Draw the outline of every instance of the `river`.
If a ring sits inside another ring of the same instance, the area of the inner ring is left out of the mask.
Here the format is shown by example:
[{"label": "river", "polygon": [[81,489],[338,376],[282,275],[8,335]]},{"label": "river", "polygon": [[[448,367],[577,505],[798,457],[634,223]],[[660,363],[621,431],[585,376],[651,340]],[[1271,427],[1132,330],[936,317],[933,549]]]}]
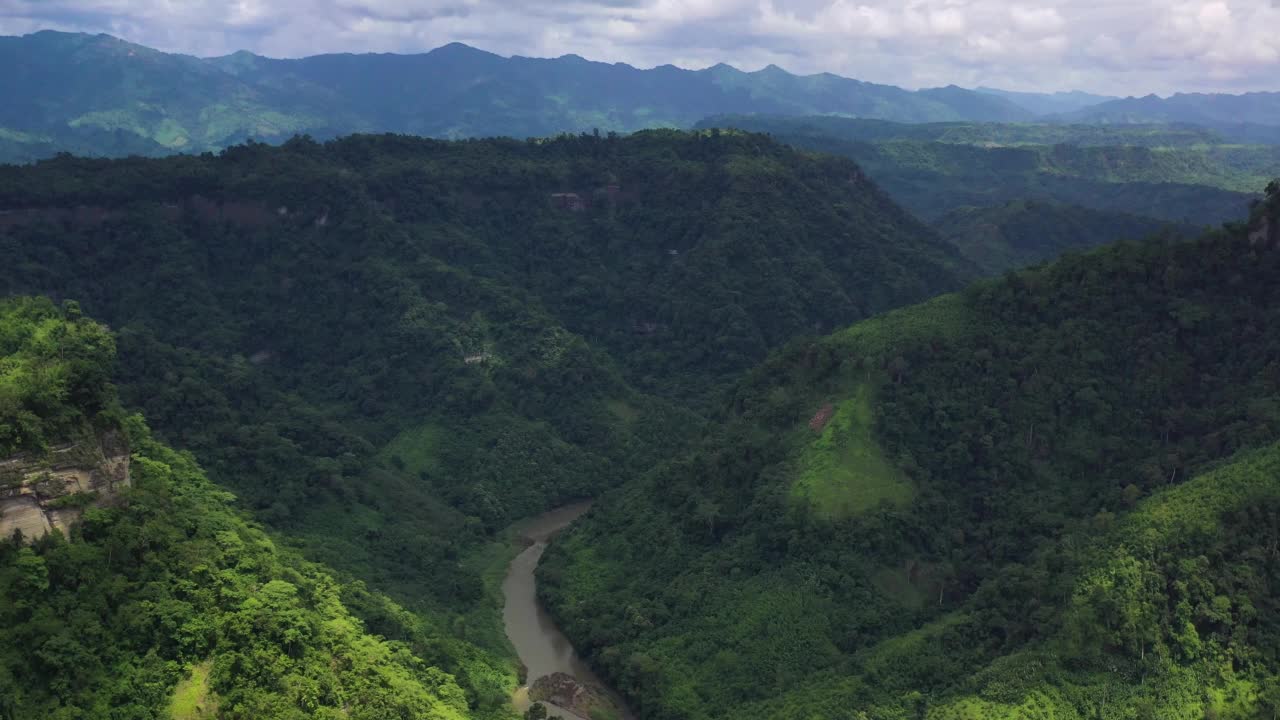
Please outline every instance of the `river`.
[{"label": "river", "polygon": [[[588,501],[556,509],[519,523],[517,529],[522,540],[530,544],[511,562],[502,585],[504,600],[503,619],[506,633],[527,671],[526,685],[520,688],[512,700],[521,713],[530,706],[528,690],[539,678],[557,673],[566,673],[585,686],[597,688],[607,694],[621,711],[622,719],[632,718],[619,697],[579,657],[573,647],[538,601],[534,572],[551,538],[587,511],[591,505]],[[590,720],[565,708],[548,703],[547,708],[551,715],[560,715],[568,720]]]}]

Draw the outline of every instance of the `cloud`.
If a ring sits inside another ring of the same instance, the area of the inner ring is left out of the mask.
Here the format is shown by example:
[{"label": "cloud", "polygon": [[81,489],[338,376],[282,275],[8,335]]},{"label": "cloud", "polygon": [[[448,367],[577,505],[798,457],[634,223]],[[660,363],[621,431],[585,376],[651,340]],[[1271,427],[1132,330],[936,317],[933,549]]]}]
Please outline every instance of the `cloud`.
[{"label": "cloud", "polygon": [[20,34],[43,28],[109,33],[159,49],[208,56],[246,49],[271,56],[294,57],[327,52],[421,52],[455,40],[505,55],[555,56],[572,53],[599,60],[649,67],[667,63],[700,68],[724,61],[750,71],[772,62],[799,73],[827,71],[860,79],[916,87],[946,84],[993,85],[1026,90],[1082,89],[1121,94],[1280,89],[1280,2],[1273,0],[827,0],[350,0],[0,0],[0,34]]}]

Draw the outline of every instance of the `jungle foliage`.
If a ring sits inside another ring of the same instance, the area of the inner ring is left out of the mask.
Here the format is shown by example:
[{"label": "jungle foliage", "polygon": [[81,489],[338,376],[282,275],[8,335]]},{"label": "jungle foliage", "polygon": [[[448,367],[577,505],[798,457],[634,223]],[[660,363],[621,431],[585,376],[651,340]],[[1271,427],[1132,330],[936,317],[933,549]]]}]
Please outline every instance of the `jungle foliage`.
[{"label": "jungle foliage", "polygon": [[[328,571],[277,547],[266,534],[231,507],[233,496],[209,482],[190,454],[174,452],[154,439],[140,416],[124,416],[109,382],[114,355],[107,329],[81,316],[73,303],[60,310],[47,300],[18,298],[0,301],[0,366],[19,371],[20,405],[0,404],[1,427],[23,427],[32,413],[42,420],[39,435],[23,436],[25,452],[41,453],[37,444],[122,428],[132,448],[132,487],[87,509],[69,538],[57,530],[33,542],[18,535],[0,540],[0,716],[10,720],[56,718],[369,718],[407,717],[453,720],[476,717],[507,718],[506,689],[515,681],[507,659],[469,648],[357,583],[343,585]],[[366,625],[350,612],[355,604],[380,621]]]},{"label": "jungle foliage", "polygon": [[1054,259],[1068,252],[1082,250],[1123,240],[1134,240],[1157,236],[1170,238],[1195,236],[1200,232],[1197,228],[1114,211],[1105,211],[1034,200],[1022,200],[991,208],[961,207],[939,218],[934,224],[940,233],[986,274],[995,275]]},{"label": "jungle foliage", "polygon": [[1204,128],[1180,125],[1095,126],[1091,125],[960,123],[909,125],[879,121],[829,117],[785,117],[757,115],[710,117],[698,127],[732,127],[770,134],[797,147],[851,157],[899,203],[930,223],[960,207],[997,207],[1015,201],[1040,200],[1202,226],[1237,220],[1280,169],[1280,147],[1234,143]]},{"label": "jungle foliage", "polygon": [[[884,197],[848,159],[809,157],[757,135],[655,131],[627,137],[569,136],[547,141],[435,141],[398,136],[357,136],[321,144],[302,137],[278,147],[250,143],[213,155],[111,161],[63,156],[31,166],[0,168],[0,251],[10,270],[0,274],[0,294],[40,294],[81,303],[86,313],[111,325],[120,354],[116,378],[124,406],[143,411],[163,441],[194,453],[216,483],[235,492],[246,509],[310,559],[393,597],[413,615],[389,615],[376,603],[352,601],[350,609],[382,636],[408,643],[427,627],[459,642],[443,666],[471,696],[489,698],[500,683],[487,658],[508,654],[481,550],[511,521],[619,485],[701,436],[704,411],[735,376],[799,334],[826,330],[960,286],[975,270],[947,243]],[[36,446],[41,435],[13,441]]]},{"label": "jungle foliage", "polygon": [[1271,718],[1280,708],[1280,636],[1274,623],[1280,563],[1274,549],[1280,540],[1280,289],[1280,184],[1273,184],[1251,219],[1188,241],[1125,242],[970,286],[964,291],[856,324],[824,339],[796,341],[747,375],[700,446],[608,495],[545,556],[539,587],[564,629],[647,718],[1093,718]]}]

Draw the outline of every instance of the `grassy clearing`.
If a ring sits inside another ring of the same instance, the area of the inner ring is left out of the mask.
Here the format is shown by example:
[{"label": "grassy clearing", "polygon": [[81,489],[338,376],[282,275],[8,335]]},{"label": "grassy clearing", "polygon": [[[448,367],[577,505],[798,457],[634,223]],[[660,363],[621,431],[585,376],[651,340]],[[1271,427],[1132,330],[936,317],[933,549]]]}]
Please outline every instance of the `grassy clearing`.
[{"label": "grassy clearing", "polygon": [[833,334],[832,341],[837,346],[864,356],[885,355],[893,352],[905,342],[922,338],[949,338],[959,336],[970,326],[970,313],[960,294],[947,294],[920,304],[896,310],[858,322],[852,326]]},{"label": "grassy clearing", "polygon": [[802,452],[797,477],[792,487],[792,498],[810,503],[818,515],[831,520],[867,512],[883,502],[900,507],[910,503],[914,496],[914,490],[908,480],[886,457],[874,437],[873,389],[867,382],[857,386],[853,396],[839,404],[832,418],[820,435]]},{"label": "grassy clearing", "polygon": [[199,720],[216,717],[218,704],[208,688],[209,661],[192,667],[190,676],[179,682],[175,689],[169,708],[170,717],[174,720]]},{"label": "grassy clearing", "polygon": [[606,407],[609,412],[622,423],[627,424],[633,423],[639,415],[639,411],[624,400],[610,400],[606,402]]},{"label": "grassy clearing", "polygon": [[402,432],[386,445],[379,454],[381,458],[398,465],[402,464],[403,469],[412,476],[417,476],[424,472],[434,476],[441,472],[438,456],[439,441],[443,430],[435,424],[426,423]]}]

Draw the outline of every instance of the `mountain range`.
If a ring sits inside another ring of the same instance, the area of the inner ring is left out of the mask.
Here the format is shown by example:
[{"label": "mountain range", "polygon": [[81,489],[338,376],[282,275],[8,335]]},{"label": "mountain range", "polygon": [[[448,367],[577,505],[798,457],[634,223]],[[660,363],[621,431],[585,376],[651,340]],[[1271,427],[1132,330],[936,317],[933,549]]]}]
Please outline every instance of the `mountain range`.
[{"label": "mountain range", "polygon": [[915,123],[948,121],[1023,122],[1045,117],[1086,122],[1199,122],[1237,125],[1236,131],[1268,137],[1280,119],[1273,111],[1280,94],[1113,99],[1081,93],[1036,94],[944,87],[912,91],[828,74],[797,76],[774,66],[748,73],[723,64],[696,71],[666,65],[649,69],[591,61],[572,54],[552,59],[501,56],[455,42],[423,54],[334,54],[292,59],[271,59],[243,51],[209,59],[166,53],[109,36],[40,31],[31,35],[0,37],[0,62],[7,70],[0,82],[6,105],[0,109],[0,161],[29,161],[64,151],[90,155],[149,155],[216,150],[251,138],[274,143],[300,133],[324,139],[354,132],[394,132],[446,138],[489,136],[528,137],[597,130],[625,132],[658,127],[689,127],[708,115],[734,113],[849,116]]},{"label": "mountain range", "polygon": [[952,87],[914,92],[830,75],[795,76],[773,66],[747,73],[723,64],[697,71],[665,66],[643,70],[626,65],[593,62],[571,55],[553,59],[507,58],[456,43],[419,55],[324,55],[293,60],[270,59],[244,52],[208,59],[164,53],[108,36],[46,32],[0,39],[0,61],[8,70],[0,81],[0,90],[8,100],[0,114],[0,158],[29,159],[60,149],[101,154],[188,152],[216,149],[250,138],[276,142],[299,132],[325,137],[360,131],[385,131],[443,137],[492,136],[542,136],[596,129],[627,132],[646,128],[686,126],[717,112],[831,113],[913,121],[969,119],[1011,121],[1030,119],[1033,114],[1001,98]]}]

